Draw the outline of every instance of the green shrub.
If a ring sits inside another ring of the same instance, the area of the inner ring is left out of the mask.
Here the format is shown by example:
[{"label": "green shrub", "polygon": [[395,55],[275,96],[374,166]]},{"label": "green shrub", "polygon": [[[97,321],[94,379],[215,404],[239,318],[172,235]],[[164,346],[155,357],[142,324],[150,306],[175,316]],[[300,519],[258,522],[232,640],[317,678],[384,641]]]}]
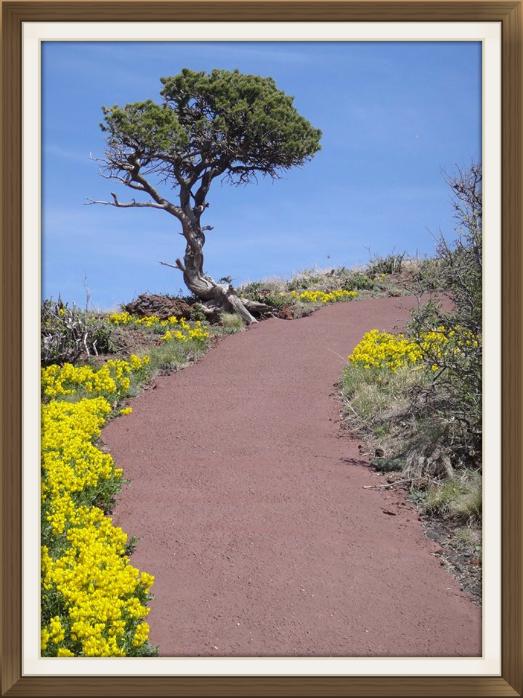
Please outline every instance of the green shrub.
[{"label": "green shrub", "polygon": [[270,279],[248,283],[238,289],[239,295],[253,301],[264,303],[272,308],[278,313],[285,309],[289,311],[288,316],[299,317],[310,313],[310,307],[304,312],[295,306],[300,302],[290,294],[306,291],[321,291],[325,293],[330,293],[336,291],[350,291],[373,290],[376,286],[373,280],[366,274],[361,271],[352,270],[342,266],[325,270],[315,269],[306,269],[296,274],[287,282],[277,279]]},{"label": "green shrub", "polygon": [[440,328],[451,339],[440,356],[436,357],[426,354],[425,363],[436,368],[430,389],[423,394],[415,396],[412,407],[445,423],[453,437],[448,446],[454,466],[481,468],[482,426],[482,198],[481,189],[482,181],[481,166],[475,165],[465,172],[460,172],[449,183],[454,194],[458,237],[452,245],[440,238],[437,250],[437,266],[440,283],[453,303],[452,311],[445,311],[437,302],[429,302],[414,313],[410,329],[415,337],[434,328]]},{"label": "green shrub", "polygon": [[316,269],[306,269],[296,274],[295,274],[287,284],[287,291],[299,291],[311,289],[318,290],[330,290],[328,283],[327,282],[327,287],[325,282],[331,272],[322,272]]},{"label": "green shrub", "polygon": [[473,551],[480,556],[481,554],[481,529],[470,525],[465,525],[458,528],[453,532],[452,541],[455,546]]},{"label": "green shrub", "polygon": [[167,341],[153,347],[147,352],[150,358],[149,368],[151,376],[157,372],[164,373],[180,369],[201,357],[206,351],[208,347],[208,342],[200,342],[193,340],[188,340],[183,342],[175,341]]},{"label": "green shrub", "polygon": [[287,293],[279,292],[281,293],[272,293],[267,296],[264,301],[265,303],[275,309],[275,311],[280,311],[289,306],[294,304],[295,300]]},{"label": "green shrub", "polygon": [[204,322],[207,318],[207,316],[203,309],[202,303],[195,302],[191,307],[190,314],[190,321],[199,321]]},{"label": "green shrub", "polygon": [[394,253],[381,257],[377,256],[371,259],[367,267],[366,274],[372,279],[378,275],[383,274],[388,275],[393,274],[397,274],[401,272],[406,253],[404,252],[400,254],[394,254]]},{"label": "green shrub", "polygon": [[240,296],[256,301],[261,302],[260,299],[264,294],[264,290],[267,290],[265,285],[263,281],[257,281],[253,282],[250,282],[238,288],[238,292]]},{"label": "green shrub", "polygon": [[427,513],[436,514],[444,518],[465,522],[480,519],[482,507],[482,485],[480,473],[465,469],[458,477],[433,484],[428,488],[422,501],[422,506]]},{"label": "green shrub", "polygon": [[[391,409],[402,413],[409,403],[409,397],[413,389],[427,384],[430,379],[426,371],[407,365],[401,367],[394,371],[384,368],[368,368],[359,364],[351,363],[346,366],[343,375],[342,391],[345,399],[350,401],[351,407],[366,425],[371,426],[381,422],[388,414]],[[383,411],[387,410],[386,416]]]},{"label": "green shrub", "polygon": [[[406,478],[442,481],[427,494],[426,511],[441,514],[445,511],[454,518],[479,517],[481,512],[480,480],[471,477],[470,472],[481,469],[482,423],[482,374],[481,309],[482,291],[481,218],[481,167],[473,166],[470,170],[449,181],[456,198],[457,238],[452,245],[440,239],[436,258],[411,267],[411,273],[425,274],[433,288],[441,286],[453,302],[449,312],[433,300],[421,306],[414,312],[408,330],[408,345],[416,347],[411,364],[398,369],[392,367],[358,364],[351,361],[344,371],[343,387],[348,423],[363,435],[380,453],[373,465],[382,470],[402,468]],[[398,358],[398,343],[390,341],[391,358]]]},{"label": "green shrub", "polygon": [[102,354],[112,353],[117,349],[116,345],[114,329],[110,323],[102,317],[80,309],[74,305],[70,306],[64,302],[47,299],[42,303],[41,318],[41,361],[44,366],[55,363],[60,364],[67,362],[73,363],[83,356],[87,357]]},{"label": "green shrub", "polygon": [[238,314],[234,313],[221,313],[220,318],[220,323],[224,333],[227,334],[233,334],[241,331],[245,328],[245,324],[242,318]]},{"label": "green shrub", "polygon": [[338,290],[370,290],[374,288],[374,282],[370,279],[368,275],[360,271],[352,270],[343,266],[326,270],[309,269],[298,273],[288,282],[287,287],[288,291],[318,290],[319,291],[330,292]]},{"label": "green shrub", "polygon": [[241,287],[238,291],[240,296],[249,300],[264,304],[272,309],[277,313],[287,306],[292,304],[294,300],[286,290],[284,284],[279,281],[259,281],[257,282],[252,282]]},{"label": "green shrub", "polygon": [[340,286],[342,290],[372,290],[375,286],[374,282],[367,274],[360,272],[352,272],[342,269],[348,273],[339,273],[338,277],[340,280]]},{"label": "green shrub", "polygon": [[436,257],[420,260],[417,265],[412,271],[413,282],[418,286],[420,292],[441,291],[445,291],[444,286],[445,280],[442,271],[442,260]]}]

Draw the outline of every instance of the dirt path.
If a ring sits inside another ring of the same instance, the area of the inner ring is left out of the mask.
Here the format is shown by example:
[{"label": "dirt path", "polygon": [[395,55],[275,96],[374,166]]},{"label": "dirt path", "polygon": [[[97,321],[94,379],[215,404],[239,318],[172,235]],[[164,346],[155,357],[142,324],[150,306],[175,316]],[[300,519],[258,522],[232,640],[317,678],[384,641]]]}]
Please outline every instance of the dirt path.
[{"label": "dirt path", "polygon": [[424,536],[416,512],[399,493],[362,488],[382,480],[359,460],[358,443],[340,435],[339,404],[333,392],[348,353],[370,327],[391,330],[405,322],[414,298],[389,298],[333,305],[298,321],[268,320],[245,332],[225,338],[198,363],[178,373],[158,380],[156,389],[146,391],[133,401],[133,415],[113,420],[104,431],[104,439],[131,484],[125,487],[115,510],[114,522],[140,538],[132,563],[156,575],[150,621],[152,642],[159,645],[161,656],[317,655],[322,656],[476,656],[481,653],[481,612],[460,590],[458,584],[440,565],[433,553],[437,547]]}]

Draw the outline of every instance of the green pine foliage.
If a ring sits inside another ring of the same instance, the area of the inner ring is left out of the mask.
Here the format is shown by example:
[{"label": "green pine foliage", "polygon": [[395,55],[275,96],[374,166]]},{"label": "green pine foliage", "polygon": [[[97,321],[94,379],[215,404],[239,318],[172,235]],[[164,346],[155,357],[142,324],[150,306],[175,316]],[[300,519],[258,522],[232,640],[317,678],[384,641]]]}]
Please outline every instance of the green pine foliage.
[{"label": "green pine foliage", "polygon": [[181,178],[192,184],[224,174],[236,183],[245,182],[259,173],[276,177],[280,171],[302,164],[320,149],[321,131],[313,127],[294,107],[293,98],[278,89],[272,78],[243,74],[238,71],[214,70],[208,73],[184,69],[177,76],[161,78],[163,101],[159,104],[149,100],[120,106],[104,107],[104,122],[101,126],[108,136],[108,163],[125,172],[125,155],[130,157],[129,182],[132,178],[133,163],[137,158],[140,169],[153,165],[174,184]]}]

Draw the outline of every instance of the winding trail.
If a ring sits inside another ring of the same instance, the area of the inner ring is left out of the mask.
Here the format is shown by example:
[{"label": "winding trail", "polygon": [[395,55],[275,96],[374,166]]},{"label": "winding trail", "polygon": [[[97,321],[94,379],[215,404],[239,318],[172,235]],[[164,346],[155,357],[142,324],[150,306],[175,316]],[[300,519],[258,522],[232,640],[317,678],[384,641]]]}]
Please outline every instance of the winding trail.
[{"label": "winding trail", "polygon": [[220,341],[201,361],[176,374],[157,379],[155,389],[146,390],[133,401],[133,414],[111,421],[102,436],[130,483],[122,491],[112,518],[126,531],[140,538],[132,563],[156,576],[150,621],[152,642],[159,645],[161,656],[480,656],[481,613],[433,554],[437,546],[425,537],[416,512],[400,492],[366,489],[362,486],[384,481],[360,460],[357,442],[340,432],[340,406],[334,394],[347,355],[369,328],[392,330],[403,325],[416,300],[408,297],[376,299],[330,305],[304,319],[292,321],[272,319]]}]

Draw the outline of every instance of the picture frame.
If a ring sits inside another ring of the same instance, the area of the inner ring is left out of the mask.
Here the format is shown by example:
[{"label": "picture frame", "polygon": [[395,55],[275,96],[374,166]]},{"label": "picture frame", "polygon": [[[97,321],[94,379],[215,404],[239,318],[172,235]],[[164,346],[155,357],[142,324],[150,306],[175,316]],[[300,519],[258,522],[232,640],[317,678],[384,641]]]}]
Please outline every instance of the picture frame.
[{"label": "picture frame", "polygon": [[[63,696],[113,695],[130,696],[196,695],[390,695],[517,696],[523,693],[522,626],[521,512],[522,506],[521,445],[521,319],[522,139],[521,80],[522,0],[505,2],[481,1],[373,2],[271,0],[240,2],[236,0],[153,2],[7,2],[3,3],[3,168],[2,305],[2,552],[2,695]],[[502,31],[502,441],[502,674],[498,676],[129,676],[22,676],[22,663],[22,323],[22,26],[28,22],[257,22],[369,22],[378,20],[384,22],[501,22]]]}]

